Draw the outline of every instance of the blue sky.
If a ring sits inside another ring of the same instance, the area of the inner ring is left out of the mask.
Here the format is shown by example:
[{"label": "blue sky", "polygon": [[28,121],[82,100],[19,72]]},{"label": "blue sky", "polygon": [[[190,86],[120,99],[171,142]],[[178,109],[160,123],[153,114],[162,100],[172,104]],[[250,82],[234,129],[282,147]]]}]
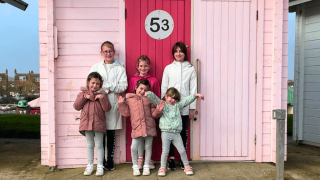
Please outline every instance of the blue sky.
[{"label": "blue sky", "polygon": [[[39,73],[39,50],[38,19],[38,0],[25,0],[29,5],[25,12],[12,6],[8,4],[0,4],[0,72],[5,72],[7,67],[10,76],[14,76],[14,69],[17,69],[17,73],[26,73],[32,70],[36,73]],[[289,13],[288,50],[288,79],[293,79],[294,59],[294,49],[295,13]]]}]

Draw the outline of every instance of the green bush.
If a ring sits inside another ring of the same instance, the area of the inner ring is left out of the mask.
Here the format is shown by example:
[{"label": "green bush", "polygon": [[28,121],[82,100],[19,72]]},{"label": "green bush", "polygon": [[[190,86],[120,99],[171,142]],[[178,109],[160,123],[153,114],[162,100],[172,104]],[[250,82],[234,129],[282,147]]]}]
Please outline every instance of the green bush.
[{"label": "green bush", "polygon": [[287,114],[287,135],[292,135],[293,123],[293,115],[291,114]]},{"label": "green bush", "polygon": [[40,115],[29,115],[9,114],[0,114],[0,138],[13,138],[34,139],[40,139]]}]

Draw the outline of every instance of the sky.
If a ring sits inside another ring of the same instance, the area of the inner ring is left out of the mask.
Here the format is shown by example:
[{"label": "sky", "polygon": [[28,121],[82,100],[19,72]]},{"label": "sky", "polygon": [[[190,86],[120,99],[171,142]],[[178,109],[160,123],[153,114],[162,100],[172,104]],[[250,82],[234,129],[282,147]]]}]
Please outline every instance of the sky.
[{"label": "sky", "polygon": [[[17,73],[27,73],[32,70],[36,73],[39,73],[39,35],[38,28],[39,30],[38,19],[38,0],[23,0],[29,5],[25,12],[8,4],[0,4],[0,73],[4,73],[7,68],[9,72],[9,76],[14,76],[14,69],[17,69]],[[294,73],[294,59],[295,17],[295,13],[289,13],[288,32],[288,79],[293,79]]]}]

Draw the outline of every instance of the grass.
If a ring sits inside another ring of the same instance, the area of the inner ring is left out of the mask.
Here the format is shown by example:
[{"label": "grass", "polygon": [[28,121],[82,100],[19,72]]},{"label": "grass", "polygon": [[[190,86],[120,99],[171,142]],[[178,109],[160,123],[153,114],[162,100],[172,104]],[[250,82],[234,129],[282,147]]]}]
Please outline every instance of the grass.
[{"label": "grass", "polygon": [[293,115],[291,114],[287,114],[287,135],[292,135],[293,123]]},{"label": "grass", "polygon": [[8,114],[0,114],[0,138],[13,138],[34,139],[40,139],[40,115],[28,115]]}]

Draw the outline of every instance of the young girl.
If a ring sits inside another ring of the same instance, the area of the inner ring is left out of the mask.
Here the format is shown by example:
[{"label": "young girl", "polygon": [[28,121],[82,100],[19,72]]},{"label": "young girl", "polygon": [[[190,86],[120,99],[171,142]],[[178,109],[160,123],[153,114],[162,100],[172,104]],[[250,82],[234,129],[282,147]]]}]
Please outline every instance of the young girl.
[{"label": "young girl", "polygon": [[[199,97],[204,101],[204,96],[201,94],[190,95],[180,101],[180,94],[178,90],[172,87],[166,91],[164,96],[165,104],[163,111],[163,115],[161,116],[159,126],[161,131],[162,145],[161,166],[158,172],[158,176],[165,176],[166,170],[166,162],[171,142],[176,147],[180,155],[184,165],[184,170],[187,175],[192,175],[193,173],[192,168],[189,164],[185,149],[183,145],[182,139],[180,135],[182,128],[182,121],[180,113],[180,109],[186,107],[191,103],[195,101],[195,99]],[[151,92],[146,92],[145,94],[150,101],[154,104],[158,104],[162,101]]]},{"label": "young girl", "polygon": [[[192,94],[197,94],[197,80],[196,76],[195,69],[187,60],[187,49],[184,43],[178,42],[172,47],[172,55],[174,59],[174,62],[166,66],[163,75],[161,87],[161,96],[162,98],[169,87],[173,87],[177,89],[180,93],[182,99]],[[184,108],[180,109],[182,124],[181,136],[183,141],[184,148],[187,150],[188,130],[189,119],[194,119],[194,112],[196,108],[196,102],[194,102]],[[169,154],[169,164],[168,169],[175,170],[174,148],[171,143]],[[180,166],[182,170],[184,167],[183,161],[180,160]]]},{"label": "young girl", "polygon": [[81,110],[80,122],[79,129],[80,133],[86,136],[87,144],[87,150],[88,164],[84,172],[84,175],[91,175],[93,168],[93,162],[94,138],[95,140],[95,144],[97,151],[97,156],[98,161],[96,173],[96,176],[101,176],[104,174],[103,165],[104,154],[103,143],[104,136],[106,132],[106,119],[105,112],[108,112],[111,108],[107,95],[104,90],[98,91],[100,88],[103,81],[101,76],[98,72],[93,72],[88,75],[87,80],[87,88],[83,89],[78,95],[76,100],[73,106],[77,111]]},{"label": "young girl", "polygon": [[[137,63],[136,67],[138,71],[137,72],[133,77],[129,79],[127,93],[131,93],[135,90],[137,82],[141,79],[146,79],[150,82],[150,86],[151,85],[149,90],[153,92],[158,96],[160,96],[160,88],[158,80],[154,77],[153,77],[149,74],[150,66],[150,60],[146,55],[142,55],[137,59]],[[138,148],[138,163],[139,169],[142,169],[143,164],[144,144],[144,140],[142,140]],[[149,168],[152,169],[156,168],[155,167],[154,164],[152,160],[150,160]]]},{"label": "young girl", "polygon": [[[96,72],[100,73],[104,81],[103,83],[103,87],[108,95],[112,107],[110,111],[105,114],[108,119],[106,124],[106,128],[107,132],[103,142],[103,146],[104,150],[107,145],[107,160],[104,160],[105,169],[109,171],[114,170],[114,163],[113,156],[114,158],[115,140],[115,130],[122,129],[122,117],[119,111],[117,100],[120,93],[125,92],[128,86],[126,72],[125,68],[122,65],[121,61],[115,58],[115,51],[114,46],[110,41],[106,41],[101,44],[101,49],[100,53],[103,59],[104,60],[93,65],[90,72]],[[107,137],[107,141],[105,140]]]},{"label": "young girl", "polygon": [[160,104],[157,108],[144,96],[146,91],[148,91],[150,87],[150,82],[146,79],[141,79],[137,82],[136,87],[134,93],[136,94],[128,93],[126,96],[126,100],[120,96],[118,100],[120,110],[123,116],[127,117],[131,115],[131,124],[132,130],[131,134],[132,140],[131,149],[131,153],[133,165],[133,176],[139,176],[140,174],[138,163],[137,152],[139,144],[143,141],[145,141],[145,149],[146,153],[145,164],[143,167],[143,175],[150,175],[150,169],[149,165],[152,152],[152,145],[153,137],[157,135],[156,124],[154,118],[158,118],[161,116],[164,103]]}]

